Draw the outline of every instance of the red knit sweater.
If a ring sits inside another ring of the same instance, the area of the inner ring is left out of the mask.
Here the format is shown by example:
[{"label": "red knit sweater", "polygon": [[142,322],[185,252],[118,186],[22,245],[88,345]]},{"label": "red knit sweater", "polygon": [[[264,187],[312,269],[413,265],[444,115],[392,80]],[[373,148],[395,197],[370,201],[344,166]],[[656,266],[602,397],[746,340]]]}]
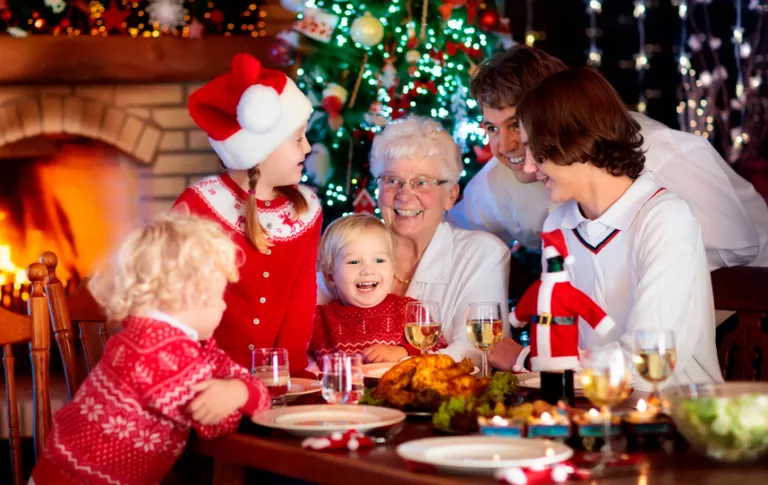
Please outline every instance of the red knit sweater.
[{"label": "red knit sweater", "polygon": [[404,336],[405,314],[405,306],[412,298],[390,294],[377,306],[370,308],[361,308],[343,304],[337,299],[316,308],[313,335],[310,344],[310,354],[319,362],[324,354],[340,351],[351,353],[358,353],[375,344],[398,345],[405,347],[410,355],[419,354],[419,350],[407,343]]},{"label": "red knit sweater", "polygon": [[267,230],[274,245],[266,254],[262,254],[251,245],[245,233],[245,211],[247,194],[227,174],[202,180],[186,189],[173,207],[179,211],[183,206],[192,213],[217,221],[232,234],[233,241],[244,251],[245,259],[240,271],[240,281],[229,285],[225,294],[226,309],[222,321],[215,334],[218,343],[234,360],[249,368],[251,360],[250,344],[255,348],[273,347],[286,348],[289,352],[289,362],[292,372],[303,370],[307,365],[306,351],[312,332],[312,318],[316,302],[316,275],[315,271],[322,218],[319,200],[311,190],[303,186],[298,186],[309,204],[309,210],[294,221],[295,209],[283,195],[271,201],[258,201],[260,221]]},{"label": "red knit sweater", "polygon": [[194,340],[181,330],[161,321],[144,318],[129,317],[123,323],[124,329],[109,340],[103,357],[84,382],[71,402],[57,412],[43,454],[32,473],[36,485],[53,484],[57,485],[74,484],[147,485],[159,483],[169,471],[184,449],[191,427],[203,438],[211,438],[236,431],[242,415],[236,412],[217,425],[207,426],[194,422],[185,410],[195,396],[189,389],[191,385],[213,378],[237,378],[245,383],[249,392],[248,402],[240,411],[248,415],[270,406],[270,396],[265,386],[245,369],[234,362],[218,347],[213,339],[201,343]]}]

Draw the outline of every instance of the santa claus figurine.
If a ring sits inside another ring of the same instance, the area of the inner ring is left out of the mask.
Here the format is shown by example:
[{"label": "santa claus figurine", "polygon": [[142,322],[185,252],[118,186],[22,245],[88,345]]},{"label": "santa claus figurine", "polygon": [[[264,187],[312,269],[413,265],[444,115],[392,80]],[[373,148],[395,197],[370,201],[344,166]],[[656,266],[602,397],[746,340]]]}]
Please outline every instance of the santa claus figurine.
[{"label": "santa claus figurine", "polygon": [[542,392],[546,394],[547,382],[561,382],[563,386],[570,387],[570,401],[573,393],[572,388],[573,370],[579,368],[579,352],[578,325],[579,317],[600,335],[606,335],[616,324],[590,297],[573,286],[564,267],[564,263],[572,263],[574,259],[569,253],[562,230],[558,229],[547,233],[542,233],[543,253],[547,266],[539,281],[535,282],[524,294],[518,305],[508,317],[513,327],[521,327],[531,322],[530,345],[526,352],[530,352],[530,370],[542,372]]}]

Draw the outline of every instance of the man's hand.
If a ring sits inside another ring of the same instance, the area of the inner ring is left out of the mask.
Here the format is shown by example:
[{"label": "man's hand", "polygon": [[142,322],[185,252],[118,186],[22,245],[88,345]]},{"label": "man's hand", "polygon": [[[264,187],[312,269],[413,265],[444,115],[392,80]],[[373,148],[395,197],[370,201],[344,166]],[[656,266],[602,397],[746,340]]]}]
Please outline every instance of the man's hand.
[{"label": "man's hand", "polygon": [[248,389],[242,381],[235,379],[211,379],[196,384],[191,387],[192,391],[199,393],[188,406],[187,410],[194,420],[204,425],[214,425],[219,423],[246,404],[248,397]]},{"label": "man's hand", "polygon": [[504,338],[496,345],[489,355],[488,360],[489,364],[494,368],[506,371],[512,371],[518,357],[523,348],[523,347],[511,338]]},{"label": "man's hand", "polygon": [[363,351],[363,355],[367,364],[368,363],[396,362],[403,358],[408,356],[408,352],[404,347],[384,344],[376,344],[370,347],[369,347]]}]

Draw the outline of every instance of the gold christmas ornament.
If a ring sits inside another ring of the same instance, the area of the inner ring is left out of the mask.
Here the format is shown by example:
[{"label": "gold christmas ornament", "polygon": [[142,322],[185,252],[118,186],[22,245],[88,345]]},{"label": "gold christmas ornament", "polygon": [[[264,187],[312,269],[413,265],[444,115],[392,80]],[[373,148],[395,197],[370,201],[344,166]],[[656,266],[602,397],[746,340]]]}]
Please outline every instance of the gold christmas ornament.
[{"label": "gold christmas ornament", "polygon": [[373,47],[380,43],[384,35],[384,28],[380,21],[367,12],[363,16],[355,19],[350,27],[350,34],[351,38],[354,42],[359,43],[367,47]]}]

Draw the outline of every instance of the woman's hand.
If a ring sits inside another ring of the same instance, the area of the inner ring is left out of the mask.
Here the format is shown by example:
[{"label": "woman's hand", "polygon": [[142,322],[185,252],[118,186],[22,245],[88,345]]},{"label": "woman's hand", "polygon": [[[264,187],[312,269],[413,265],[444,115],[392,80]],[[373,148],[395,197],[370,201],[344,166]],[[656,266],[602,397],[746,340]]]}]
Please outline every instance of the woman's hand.
[{"label": "woman's hand", "polygon": [[512,371],[519,355],[523,348],[523,347],[511,338],[504,338],[498,343],[490,353],[488,357],[488,362],[493,368],[506,371]]},{"label": "woman's hand", "polygon": [[219,423],[246,404],[248,397],[248,389],[242,381],[235,379],[210,379],[191,386],[191,391],[199,393],[188,406],[187,410],[194,420],[204,425],[214,425]]},{"label": "woman's hand", "polygon": [[369,347],[362,352],[367,363],[396,362],[403,358],[408,356],[408,352],[404,347],[384,344],[376,344],[370,347]]}]

